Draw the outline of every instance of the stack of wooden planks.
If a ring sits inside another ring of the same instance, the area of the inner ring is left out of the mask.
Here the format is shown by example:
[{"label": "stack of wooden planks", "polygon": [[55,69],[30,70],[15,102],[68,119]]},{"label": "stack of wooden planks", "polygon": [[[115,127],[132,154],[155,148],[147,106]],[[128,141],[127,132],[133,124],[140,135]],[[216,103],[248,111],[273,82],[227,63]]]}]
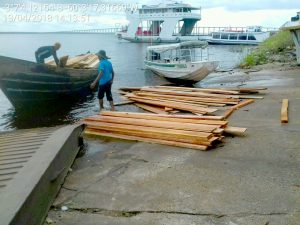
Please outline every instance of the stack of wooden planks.
[{"label": "stack of wooden planks", "polygon": [[155,143],[180,147],[202,150],[206,150],[213,147],[224,138],[223,134],[227,133],[241,135],[247,130],[244,128],[232,127],[228,126],[228,122],[224,120],[223,116],[208,116],[186,115],[170,115],[146,113],[118,112],[104,111],[99,115],[92,116],[85,119],[84,122],[87,127],[85,130],[85,134],[90,135],[102,136]]},{"label": "stack of wooden planks", "polygon": [[[73,57],[68,59],[66,63],[65,67],[69,68],[80,69],[92,69],[97,67],[99,62],[98,57],[98,56],[94,54],[88,53],[89,54],[84,54]],[[56,66],[54,65],[56,65],[54,60],[52,60],[45,63],[48,65]]]},{"label": "stack of wooden planks", "polygon": [[143,109],[154,113],[163,114],[168,114],[180,111],[190,112],[197,115],[212,114],[217,111],[219,107],[231,106],[225,114],[227,118],[233,111],[251,103],[256,99],[260,99],[264,98],[253,94],[258,94],[261,90],[265,90],[265,88],[254,88],[226,89],[198,88],[177,87],[171,86],[155,86],[151,87],[147,87],[121,88],[119,93],[123,94],[123,99],[131,101],[137,106]]}]

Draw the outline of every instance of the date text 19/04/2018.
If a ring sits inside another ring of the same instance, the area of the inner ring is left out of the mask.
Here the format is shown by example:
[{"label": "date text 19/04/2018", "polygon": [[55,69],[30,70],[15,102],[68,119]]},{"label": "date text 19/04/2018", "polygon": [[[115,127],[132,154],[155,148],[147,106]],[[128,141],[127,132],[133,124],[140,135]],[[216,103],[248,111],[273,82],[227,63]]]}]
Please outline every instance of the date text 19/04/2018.
[{"label": "date text 19/04/2018", "polygon": [[19,22],[48,22],[67,23],[88,23],[90,20],[90,15],[86,15],[66,14],[62,15],[40,14],[7,14],[4,21],[12,23]]}]

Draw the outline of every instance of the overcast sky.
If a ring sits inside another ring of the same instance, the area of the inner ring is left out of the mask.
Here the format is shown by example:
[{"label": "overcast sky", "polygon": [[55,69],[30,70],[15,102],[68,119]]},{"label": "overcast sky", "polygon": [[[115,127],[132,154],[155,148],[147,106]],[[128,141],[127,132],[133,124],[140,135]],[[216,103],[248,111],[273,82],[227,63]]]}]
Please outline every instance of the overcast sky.
[{"label": "overcast sky", "polygon": [[[124,25],[128,22],[122,9],[125,5],[128,7],[136,7],[145,4],[172,3],[171,1],[145,0],[126,0],[122,1],[112,0],[108,1],[88,0],[15,0],[1,0],[0,5],[0,31],[57,31],[83,29],[92,29],[112,27],[120,25]],[[265,27],[279,27],[293,16],[300,10],[300,0],[241,0],[237,1],[229,0],[191,0],[182,2],[202,8],[202,15],[201,26],[240,26],[261,25]],[[66,4],[89,4],[87,8],[83,8],[83,6],[78,6],[79,11],[74,11],[71,6],[66,6]],[[52,8],[59,6],[56,4],[65,4],[63,8]],[[109,8],[104,8],[103,4],[108,4]],[[113,4],[119,4],[119,9],[116,5],[113,9]]]}]

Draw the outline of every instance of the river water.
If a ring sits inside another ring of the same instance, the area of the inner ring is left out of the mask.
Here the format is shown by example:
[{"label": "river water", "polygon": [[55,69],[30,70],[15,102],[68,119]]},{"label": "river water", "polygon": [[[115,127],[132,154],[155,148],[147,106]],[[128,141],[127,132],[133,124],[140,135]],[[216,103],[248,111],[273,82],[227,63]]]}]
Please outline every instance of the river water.
[{"label": "river water", "polygon": [[[110,34],[0,34],[0,55],[23,59],[31,61],[35,61],[34,52],[38,47],[46,45],[51,45],[58,41],[63,45],[58,52],[58,57],[65,55],[73,56],[88,52],[96,52],[103,48],[112,61],[116,75],[113,87],[113,95],[116,102],[121,101],[117,92],[118,88],[124,86],[133,86],[156,85],[167,83],[166,80],[153,74],[153,73],[144,69],[143,61],[145,57],[146,49],[150,44],[144,43],[132,43],[118,40],[114,35]],[[61,100],[51,104],[47,104],[43,107],[36,108],[30,105],[16,110],[10,103],[0,89],[0,131],[28,128],[51,126],[71,123],[87,116],[95,114],[99,108],[96,96],[89,96],[85,99],[76,99],[66,102]],[[209,46],[210,59],[216,60],[220,61],[219,69],[230,69],[235,67],[245,56],[249,50],[249,47],[237,46],[226,46],[216,45],[214,46]],[[195,86],[203,84],[211,78],[209,76]]]}]

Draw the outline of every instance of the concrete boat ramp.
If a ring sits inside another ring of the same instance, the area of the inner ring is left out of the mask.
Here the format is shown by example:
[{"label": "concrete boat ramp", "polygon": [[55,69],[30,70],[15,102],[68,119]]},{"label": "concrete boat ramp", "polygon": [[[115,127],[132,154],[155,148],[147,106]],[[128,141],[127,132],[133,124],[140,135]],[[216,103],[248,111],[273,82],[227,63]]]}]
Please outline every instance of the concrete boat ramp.
[{"label": "concrete boat ramp", "polygon": [[[73,166],[73,170],[66,179],[61,191],[48,214],[48,221],[44,224],[67,225],[216,225],[294,225],[300,224],[300,144],[299,140],[300,126],[300,69],[287,71],[272,70],[249,73],[218,74],[203,82],[211,86],[218,84],[225,86],[242,84],[246,87],[268,86],[268,90],[263,100],[258,100],[254,103],[235,112],[230,118],[230,125],[248,128],[246,137],[226,138],[226,144],[222,147],[206,152],[146,143],[107,139],[103,138],[99,139],[86,138],[88,148],[85,156],[76,160]],[[282,125],[280,121],[281,102],[283,98],[288,98],[290,102],[289,115],[289,123]],[[63,206],[68,207],[66,211],[61,210]]]},{"label": "concrete boat ramp", "polygon": [[24,130],[0,133],[0,225],[35,225],[42,224],[49,209],[63,182],[65,177],[79,150],[81,142],[79,138],[83,128],[81,125],[75,125],[63,127],[47,128]]}]

